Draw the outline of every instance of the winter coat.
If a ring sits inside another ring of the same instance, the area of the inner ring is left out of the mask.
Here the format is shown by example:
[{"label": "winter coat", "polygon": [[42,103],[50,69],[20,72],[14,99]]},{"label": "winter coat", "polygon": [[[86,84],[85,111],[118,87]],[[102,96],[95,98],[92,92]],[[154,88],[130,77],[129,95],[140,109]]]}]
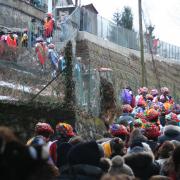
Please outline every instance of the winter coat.
[{"label": "winter coat", "polygon": [[129,166],[130,166],[134,173],[135,177],[139,178],[143,180],[148,180],[151,176],[156,175],[158,175],[160,170],[160,167],[158,163],[154,162],[154,159],[152,153],[148,152],[138,152],[136,153],[131,153],[124,156],[125,163]]},{"label": "winter coat", "polygon": [[66,168],[66,170],[62,172],[61,173],[58,179],[59,180],[99,180],[101,177],[103,173],[102,169],[96,166],[94,166],[86,164],[79,164],[71,166],[68,168]]},{"label": "winter coat", "polygon": [[162,144],[164,142],[168,140],[171,141],[171,140],[175,140],[180,141],[180,127],[172,125],[167,125],[166,127],[165,125],[164,131],[164,135],[163,135],[158,138],[158,142]]}]

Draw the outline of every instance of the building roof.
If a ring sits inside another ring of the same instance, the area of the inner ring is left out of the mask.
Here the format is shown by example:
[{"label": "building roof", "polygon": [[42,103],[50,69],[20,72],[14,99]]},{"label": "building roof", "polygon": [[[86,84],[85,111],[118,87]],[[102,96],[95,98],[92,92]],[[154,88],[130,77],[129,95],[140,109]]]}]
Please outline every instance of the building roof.
[{"label": "building roof", "polygon": [[81,6],[84,7],[89,10],[97,14],[98,14],[98,12],[92,3],[87,5]]}]

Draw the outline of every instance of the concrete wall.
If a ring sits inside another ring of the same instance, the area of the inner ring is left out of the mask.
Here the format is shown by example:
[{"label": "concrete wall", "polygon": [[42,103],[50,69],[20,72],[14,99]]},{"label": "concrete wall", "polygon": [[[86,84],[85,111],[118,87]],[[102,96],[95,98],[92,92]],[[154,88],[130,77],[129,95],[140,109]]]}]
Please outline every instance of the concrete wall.
[{"label": "concrete wall", "polygon": [[[129,85],[135,90],[141,85],[141,67],[139,55],[139,52],[118,46],[110,42],[97,37],[86,32],[79,32],[77,40],[77,56],[82,57],[81,63],[85,64],[87,69],[90,61],[91,68],[99,68],[103,67],[112,69],[112,72],[107,72],[109,73],[108,77],[109,81],[113,83],[115,90],[117,99],[119,92],[124,86]],[[158,70],[158,75],[160,78],[161,83],[161,87],[165,86],[169,87],[172,95],[176,97],[177,100],[180,99],[180,62],[174,62],[170,60],[162,59],[159,57],[155,57],[156,61],[156,65]],[[152,63],[152,61],[149,54],[145,56],[146,63],[148,82],[148,88],[152,88],[156,86],[156,80]]]},{"label": "concrete wall", "polygon": [[33,5],[28,4],[23,1],[19,0],[0,0],[0,25],[6,26],[9,27],[17,27],[21,28],[27,27],[28,23],[29,22],[30,22],[32,18],[35,18],[40,21],[41,20],[45,17],[45,12],[32,6]]}]

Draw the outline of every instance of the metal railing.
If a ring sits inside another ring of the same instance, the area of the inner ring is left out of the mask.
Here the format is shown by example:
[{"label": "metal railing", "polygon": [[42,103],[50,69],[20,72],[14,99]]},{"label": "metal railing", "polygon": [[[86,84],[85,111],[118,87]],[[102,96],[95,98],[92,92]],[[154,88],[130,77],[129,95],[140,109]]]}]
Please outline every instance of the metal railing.
[{"label": "metal railing", "polygon": [[[80,30],[82,31],[86,31],[97,36],[114,43],[127,48],[139,51],[140,50],[139,41],[139,33],[132,30],[129,30],[118,26],[114,23],[96,14],[95,14],[84,8],[82,8],[81,11],[81,21]],[[152,41],[152,49],[154,54],[158,56],[160,56],[164,58],[171,59],[180,60],[180,47],[161,41],[158,40],[158,42],[154,43],[154,45]],[[149,47],[147,43],[147,39],[144,38],[144,48],[146,53],[150,53]]]}]

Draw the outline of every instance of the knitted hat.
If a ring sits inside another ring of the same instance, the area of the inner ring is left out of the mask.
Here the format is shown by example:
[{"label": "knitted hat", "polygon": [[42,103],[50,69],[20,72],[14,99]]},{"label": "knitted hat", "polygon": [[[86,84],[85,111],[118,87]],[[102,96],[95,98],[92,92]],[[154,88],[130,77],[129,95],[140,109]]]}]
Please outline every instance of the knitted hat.
[{"label": "knitted hat", "polygon": [[134,127],[142,127],[142,120],[141,119],[138,119],[134,120]]},{"label": "knitted hat", "polygon": [[50,125],[48,123],[44,123],[38,122],[35,126],[35,132],[37,133],[46,132],[50,134],[53,134],[54,132],[54,131]]},{"label": "knitted hat", "polygon": [[133,109],[131,106],[132,105],[126,104],[122,106],[122,111],[125,113],[131,113]]},{"label": "knitted hat", "polygon": [[61,134],[68,137],[72,137],[75,136],[75,132],[74,134],[73,129],[71,125],[66,123],[61,123],[61,122],[57,124],[56,127],[56,132],[59,134]]},{"label": "knitted hat", "polygon": [[129,133],[127,129],[124,125],[114,124],[113,123],[110,127],[110,132],[113,136],[124,135],[128,135]]},{"label": "knitted hat", "polygon": [[68,154],[68,161],[70,165],[85,164],[97,166],[99,165],[99,162],[101,157],[101,153],[97,143],[94,141],[89,141],[91,142],[80,143],[72,147]]},{"label": "knitted hat", "polygon": [[136,114],[135,117],[136,119],[140,118],[141,119],[146,119],[146,117],[144,113],[140,112]]},{"label": "knitted hat", "polygon": [[167,114],[165,117],[166,120],[168,121],[172,121],[179,122],[178,116],[174,113],[170,112],[172,113]]},{"label": "knitted hat", "polygon": [[144,97],[141,97],[138,99],[137,106],[141,106],[145,107],[146,105],[146,103],[144,99],[142,98]]},{"label": "knitted hat", "polygon": [[151,123],[149,123],[145,125],[145,130],[144,134],[148,139],[157,138],[159,135],[160,137],[160,132],[159,127]]},{"label": "knitted hat", "polygon": [[123,158],[120,156],[118,155],[112,158],[112,165],[109,171],[110,174],[113,175],[122,174],[126,174],[130,176],[134,176],[132,169],[127,165],[125,164]]},{"label": "knitted hat", "polygon": [[147,120],[152,121],[157,121],[158,120],[159,112],[152,108],[146,111],[146,116]]}]

